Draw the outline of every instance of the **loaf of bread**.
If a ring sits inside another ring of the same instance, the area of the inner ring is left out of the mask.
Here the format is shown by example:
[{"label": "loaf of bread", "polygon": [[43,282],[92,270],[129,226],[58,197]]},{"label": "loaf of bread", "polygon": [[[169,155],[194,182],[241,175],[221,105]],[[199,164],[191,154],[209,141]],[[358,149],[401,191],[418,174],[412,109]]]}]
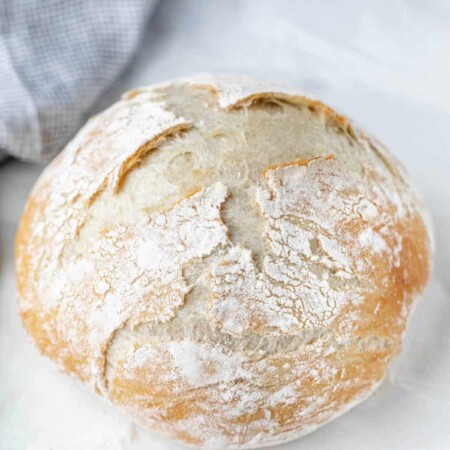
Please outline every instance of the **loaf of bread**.
[{"label": "loaf of bread", "polygon": [[271,445],[299,437],[330,421],[370,395],[382,381],[390,361],[400,350],[409,315],[429,276],[432,247],[425,214],[400,165],[383,146],[326,105],[285,88],[241,77],[201,76],[130,91],[119,102],[91,120],[45,170],[30,195],[19,227],[16,244],[17,281],[23,324],[41,352],[152,431],[197,447],[237,449]]}]

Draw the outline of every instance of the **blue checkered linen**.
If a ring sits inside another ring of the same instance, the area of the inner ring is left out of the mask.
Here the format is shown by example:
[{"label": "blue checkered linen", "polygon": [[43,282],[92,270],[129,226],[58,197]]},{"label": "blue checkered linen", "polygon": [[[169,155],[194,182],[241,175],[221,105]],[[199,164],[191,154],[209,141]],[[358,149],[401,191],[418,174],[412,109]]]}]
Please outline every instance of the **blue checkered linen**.
[{"label": "blue checkered linen", "polygon": [[157,0],[0,0],[0,153],[31,161],[44,161],[56,154],[81,126],[86,114],[105,90],[127,65],[136,49],[147,20]]}]

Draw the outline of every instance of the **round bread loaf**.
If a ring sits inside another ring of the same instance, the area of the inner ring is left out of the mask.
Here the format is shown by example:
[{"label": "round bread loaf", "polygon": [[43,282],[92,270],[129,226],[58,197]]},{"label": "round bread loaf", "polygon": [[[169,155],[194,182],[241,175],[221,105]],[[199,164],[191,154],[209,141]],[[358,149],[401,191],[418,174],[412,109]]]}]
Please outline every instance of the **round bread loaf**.
[{"label": "round bread loaf", "polygon": [[429,277],[431,244],[421,205],[397,162],[376,142],[324,104],[277,86],[238,77],[203,76],[130,91],[122,100],[89,121],[64,151],[47,167],[31,193],[20,224],[16,244],[17,279],[22,321],[41,352],[125,411],[146,428],[191,445],[208,448],[249,448],[280,443],[310,432],[365,399],[382,382],[389,362],[400,350],[410,311]]}]

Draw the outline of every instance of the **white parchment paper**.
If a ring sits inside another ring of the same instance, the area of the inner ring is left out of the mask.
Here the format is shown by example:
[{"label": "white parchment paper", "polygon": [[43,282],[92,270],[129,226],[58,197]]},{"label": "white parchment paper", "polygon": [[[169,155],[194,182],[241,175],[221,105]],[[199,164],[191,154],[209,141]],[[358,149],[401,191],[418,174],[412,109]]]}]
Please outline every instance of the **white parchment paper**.
[{"label": "white parchment paper", "polygon": [[[191,73],[210,71],[233,71],[281,81],[312,93],[356,120],[386,143],[403,162],[428,204],[434,224],[437,250],[434,273],[424,299],[417,307],[407,334],[403,352],[395,361],[385,382],[370,399],[335,421],[303,439],[278,447],[282,449],[323,450],[450,449],[450,56],[450,2],[443,0],[414,1],[384,0],[324,0],[320,1],[256,0],[214,2],[186,0],[166,0],[161,3],[149,26],[142,46],[132,66],[97,108],[101,109],[116,99],[125,89]],[[42,168],[13,162],[0,165],[0,450],[172,450],[185,448],[149,434],[57,372],[50,362],[39,356],[22,329],[17,313],[13,263],[13,241],[18,220],[29,191]]]}]

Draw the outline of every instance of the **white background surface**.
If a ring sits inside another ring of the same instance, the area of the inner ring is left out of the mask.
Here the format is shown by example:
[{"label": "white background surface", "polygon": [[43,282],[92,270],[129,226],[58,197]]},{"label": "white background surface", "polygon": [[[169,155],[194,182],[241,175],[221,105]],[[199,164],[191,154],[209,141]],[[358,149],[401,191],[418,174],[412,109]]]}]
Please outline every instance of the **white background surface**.
[{"label": "white background surface", "polygon": [[[347,0],[343,1],[213,1],[167,0],[160,5],[149,25],[140,50],[132,66],[96,109],[100,109],[114,101],[125,89],[191,73],[209,71],[234,71],[286,82],[315,95],[356,120],[386,143],[404,163],[429,206],[435,227],[437,253],[434,273],[424,299],[417,307],[407,334],[403,352],[394,363],[384,384],[370,399],[342,417],[309,436],[277,448],[285,450],[351,449],[450,449],[450,439],[450,178],[450,1]],[[40,357],[23,332],[17,314],[13,262],[13,241],[18,220],[29,191],[42,168],[15,162],[0,165],[0,450],[168,450],[185,448],[150,435],[58,373],[49,362]]]}]

